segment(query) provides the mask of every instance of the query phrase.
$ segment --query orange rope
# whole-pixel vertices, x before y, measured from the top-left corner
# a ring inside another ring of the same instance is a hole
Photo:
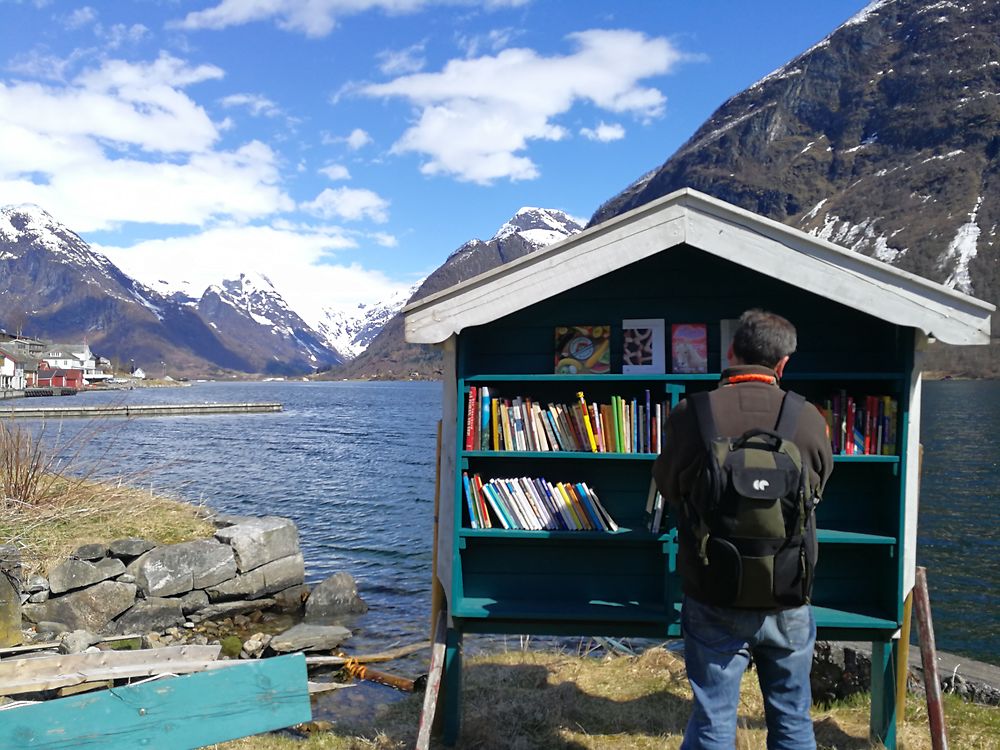
[[[774,376],[754,373],[750,373],[748,374],[736,375],[732,376],[727,379],[727,384],[734,384],[744,382],[764,382],[768,384],[776,384],[777,380]]]

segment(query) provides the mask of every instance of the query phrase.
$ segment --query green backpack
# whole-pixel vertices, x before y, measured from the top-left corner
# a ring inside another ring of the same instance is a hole
[[[699,564],[688,567],[686,587],[696,598],[710,604],[739,608],[778,609],[809,603],[817,550],[813,513],[816,498],[798,448],[793,439],[805,399],[796,393],[785,393],[775,430],[753,429],[736,438],[719,437],[707,392],[689,396],[705,447],[704,457],[697,471],[693,488],[682,507],[685,522],[679,530],[695,548]]]

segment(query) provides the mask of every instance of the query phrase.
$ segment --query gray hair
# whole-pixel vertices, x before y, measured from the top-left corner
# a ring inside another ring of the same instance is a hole
[[[758,309],[751,309],[742,314],[733,338],[733,353],[746,364],[773,367],[783,358],[792,354],[796,349],[797,342],[796,329],[788,320],[776,314]]]

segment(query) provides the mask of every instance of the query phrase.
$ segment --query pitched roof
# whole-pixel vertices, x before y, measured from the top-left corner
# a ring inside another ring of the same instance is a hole
[[[915,327],[950,344],[988,344],[991,314],[995,306],[691,189],[682,189],[560,242],[520,258],[447,289],[414,302],[404,308],[406,340],[412,343],[439,343],[467,327],[490,322],[647,257],[685,244],[898,325]]]

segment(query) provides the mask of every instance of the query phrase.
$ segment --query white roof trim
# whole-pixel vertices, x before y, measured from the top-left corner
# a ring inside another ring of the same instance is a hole
[[[898,325],[912,326],[951,344],[983,344],[989,342],[991,305],[915,275],[851,251],[691,189],[684,189],[557,243],[404,307],[406,341],[413,343],[438,343],[468,327],[484,324],[670,248],[685,244]]]

